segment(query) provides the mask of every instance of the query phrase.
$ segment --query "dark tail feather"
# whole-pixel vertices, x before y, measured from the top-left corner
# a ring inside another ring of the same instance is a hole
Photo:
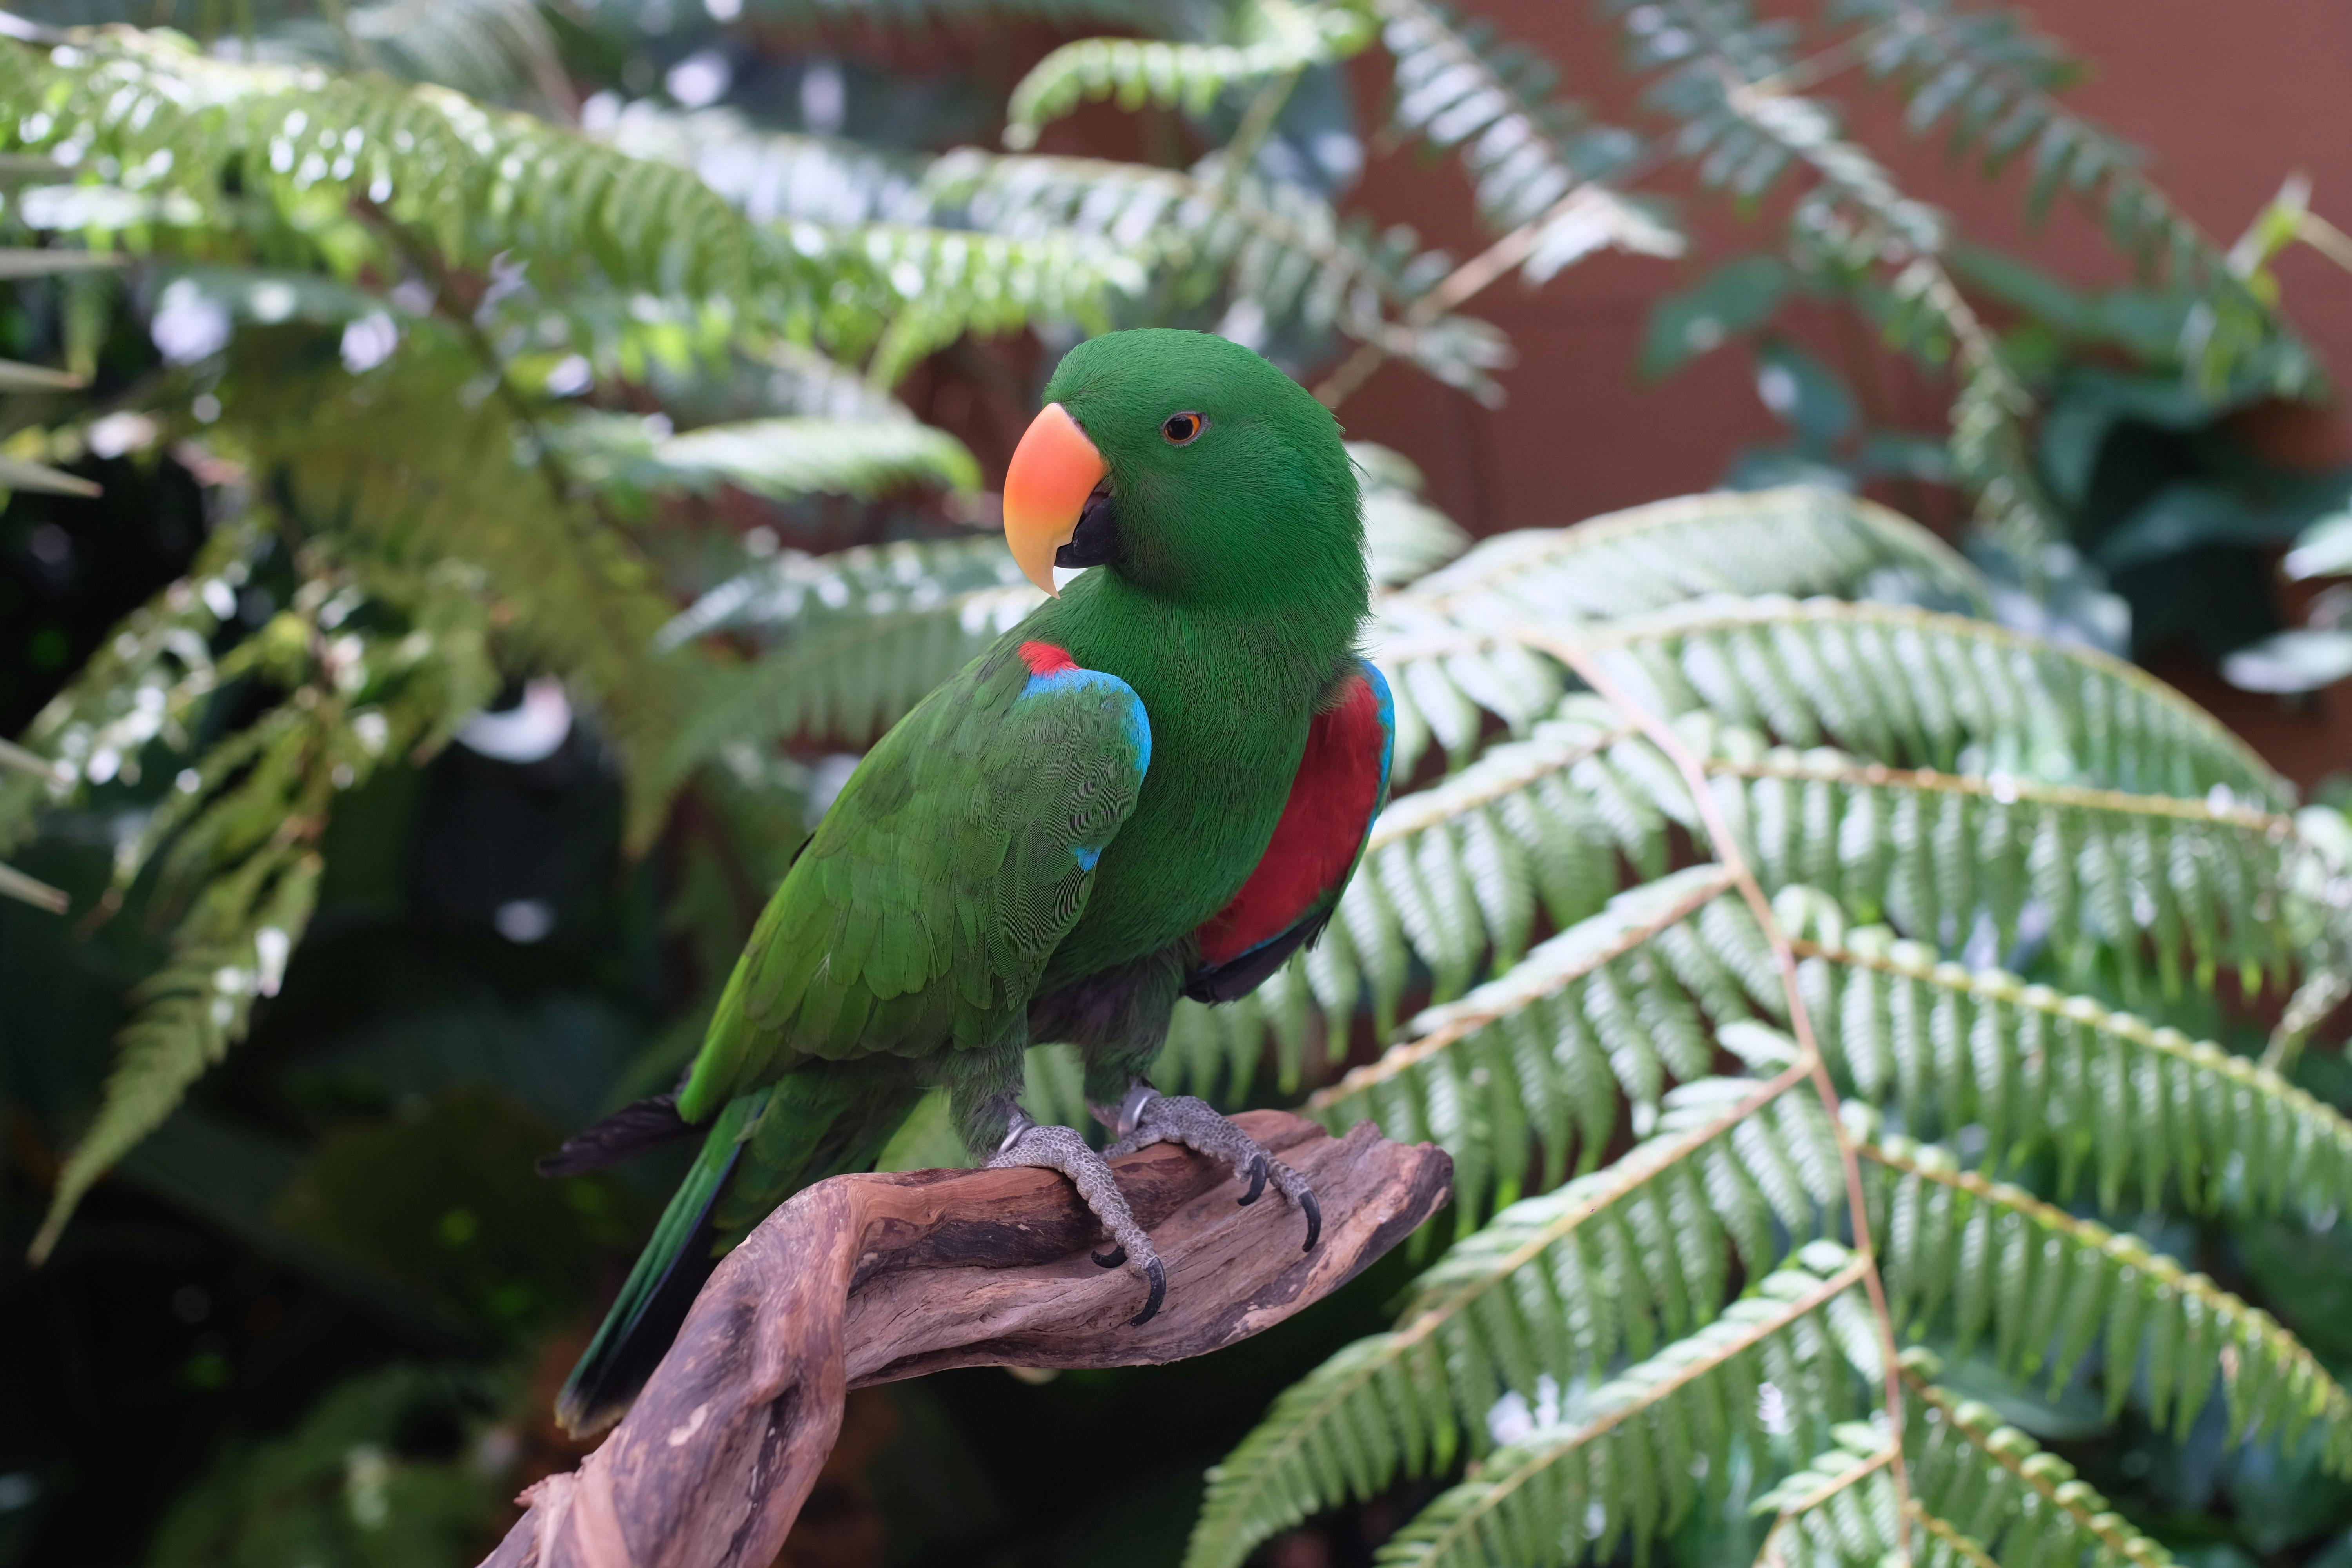
[[[535,1168],[542,1177],[566,1177],[605,1168],[701,1131],[678,1116],[674,1095],[664,1094],[633,1102],[568,1138],[556,1152],[536,1162]]]
[[[742,1153],[741,1135],[768,1099],[764,1091],[730,1101],[709,1128],[703,1149],[670,1202],[596,1334],[557,1398],[556,1418],[570,1433],[585,1436],[613,1423],[624,1413],[665,1353],[700,1289],[716,1266],[716,1231],[710,1213]]]
[[[592,1434],[619,1418],[657,1366],[717,1262],[716,1256],[799,1189],[832,1175],[869,1169],[921,1094],[921,1085],[905,1079],[904,1064],[887,1062],[854,1068],[811,1066],[728,1103],[711,1124],[701,1151],[673,1198],[600,1329],[557,1399],[557,1419],[575,1435]]]

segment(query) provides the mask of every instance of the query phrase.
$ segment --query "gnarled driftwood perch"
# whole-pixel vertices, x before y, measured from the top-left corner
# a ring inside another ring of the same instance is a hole
[[[1253,1207],[1237,1206],[1240,1184],[1200,1155],[1161,1143],[1114,1163],[1121,1188],[1168,1266],[1166,1308],[1141,1329],[1129,1326],[1141,1292],[1131,1270],[1098,1268],[1086,1254],[1100,1240],[1096,1222],[1059,1175],[1028,1168],[841,1176],[809,1188],[772,1215],[723,1263],[698,1297],[673,1347],[626,1417],[576,1471],[539,1481],[523,1497],[529,1509],[483,1568],[766,1568],[778,1552],[837,1435],[846,1390],[977,1363],[1071,1368],[1165,1363],[1205,1353],[1257,1332],[1328,1294],[1404,1237],[1444,1201],[1452,1171],[1442,1151],[1387,1142],[1366,1122],[1340,1140],[1289,1113],[1259,1110],[1235,1120],[1314,1184],[1327,1222],[1318,1248],[1303,1254],[1301,1218],[1273,1192]]]

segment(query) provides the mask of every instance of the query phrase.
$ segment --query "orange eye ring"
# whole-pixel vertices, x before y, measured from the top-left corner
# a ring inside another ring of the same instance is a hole
[[[1181,447],[1192,444],[1205,430],[1208,421],[1204,416],[1195,411],[1183,411],[1169,416],[1160,425],[1160,434],[1171,445]]]

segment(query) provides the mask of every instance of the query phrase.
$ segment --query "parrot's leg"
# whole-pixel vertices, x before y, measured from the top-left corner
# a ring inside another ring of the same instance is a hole
[[[1038,1124],[1020,1109],[1015,1096],[1022,1074],[1022,1053],[1017,1047],[1010,1055],[1009,1071],[990,1071],[977,1082],[970,1079],[950,1085],[950,1111],[967,1144],[977,1152],[994,1142],[994,1153],[984,1161],[987,1168],[1034,1167],[1055,1170],[1068,1179],[1099,1222],[1112,1246],[1093,1258],[1103,1268],[1129,1265],[1147,1284],[1147,1301],[1129,1324],[1139,1327],[1159,1312],[1166,1292],[1166,1268],[1120,1191],[1105,1158],[1089,1148],[1080,1133],[1067,1127]],[[1001,1142],[987,1136],[1002,1128]]]
[[[1319,1207],[1307,1182],[1204,1101],[1190,1096],[1164,1096],[1139,1077],[1132,1082],[1111,1124],[1118,1139],[1105,1152],[1111,1159],[1160,1142],[1173,1142],[1225,1163],[1249,1182],[1248,1190],[1237,1202],[1245,1206],[1257,1201],[1269,1181],[1303,1213],[1307,1229],[1303,1250],[1311,1250],[1318,1240],[1321,1224]]]
[[[1136,1269],[1147,1282],[1148,1295],[1142,1310],[1129,1321],[1131,1326],[1141,1326],[1160,1310],[1166,1290],[1165,1268],[1148,1236],[1134,1216],[1104,1157],[1088,1147],[1082,1135],[1069,1127],[1039,1125],[1016,1109],[1003,1147],[987,1162],[989,1167],[1032,1166],[1055,1170],[1068,1178],[1101,1224],[1112,1245],[1109,1250],[1093,1255],[1099,1266],[1115,1268],[1123,1263]]]

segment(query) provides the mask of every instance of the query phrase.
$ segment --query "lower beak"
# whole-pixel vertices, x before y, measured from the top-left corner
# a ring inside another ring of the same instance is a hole
[[[1055,594],[1053,572],[1055,552],[1072,539],[1088,496],[1108,471],[1100,454],[1062,405],[1047,404],[1025,432],[1012,458],[1003,493],[1003,518],[1008,545],[1024,577],[1051,595]]]

